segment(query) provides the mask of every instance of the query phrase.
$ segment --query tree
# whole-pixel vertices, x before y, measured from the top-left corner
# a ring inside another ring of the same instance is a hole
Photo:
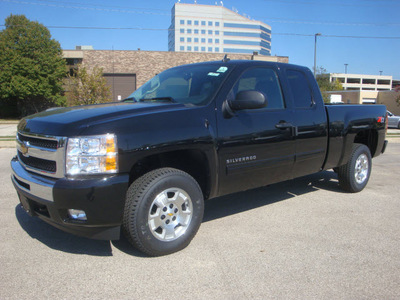
[[[319,67],[317,71],[316,79],[320,89],[325,103],[329,103],[330,99],[329,94],[325,93],[328,91],[338,91],[343,90],[343,86],[337,79],[331,83],[330,80],[329,74],[326,73],[326,69]]]
[[[56,40],[52,39],[49,30],[43,25],[35,21],[30,21],[23,15],[11,15],[5,19],[5,29],[0,32],[0,103],[3,107],[14,108],[14,114],[24,115],[40,111],[51,106],[64,105],[65,99],[62,95],[63,90],[62,85],[62,79],[65,78],[66,68],[66,63],[62,55],[62,51],[60,45]]]
[[[72,104],[79,105],[84,105],[111,102],[111,94],[109,86],[107,84],[106,80],[103,76],[103,68],[94,67],[90,73],[88,71],[85,67],[78,66],[73,75],[68,75],[69,83],[69,96],[71,100]]]

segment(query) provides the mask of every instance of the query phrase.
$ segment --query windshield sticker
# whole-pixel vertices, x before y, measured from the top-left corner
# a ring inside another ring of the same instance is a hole
[[[223,73],[225,73],[228,69],[229,68],[222,66],[224,67],[220,67],[216,72]]]
[[[216,77],[220,75],[220,73],[209,72],[208,75],[209,76],[215,76]]]

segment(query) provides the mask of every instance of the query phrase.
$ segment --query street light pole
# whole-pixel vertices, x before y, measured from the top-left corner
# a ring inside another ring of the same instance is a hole
[[[321,36],[321,33],[316,33],[315,35],[315,39],[314,54],[314,78],[316,75],[316,61],[317,45],[317,36]]]
[[[347,63],[343,65],[345,65],[345,74],[347,74],[347,68],[348,64]]]

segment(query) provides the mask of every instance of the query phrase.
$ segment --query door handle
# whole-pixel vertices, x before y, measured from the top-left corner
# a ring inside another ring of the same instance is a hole
[[[274,126],[278,129],[284,130],[286,129],[290,129],[291,131],[292,136],[296,136],[298,135],[298,131],[297,127],[292,124],[288,122],[281,122],[277,124]]]
[[[281,122],[275,125],[276,128],[284,130],[283,129],[291,128],[294,126],[290,123],[286,122]]]

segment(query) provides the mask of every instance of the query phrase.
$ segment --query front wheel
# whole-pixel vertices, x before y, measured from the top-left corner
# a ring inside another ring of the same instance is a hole
[[[342,166],[338,168],[338,173],[339,185],[346,191],[354,193],[359,192],[364,189],[368,182],[371,173],[372,163],[371,155],[370,151],[368,147],[362,144],[354,144],[353,146],[352,153],[350,159],[347,164]]]
[[[170,254],[185,248],[193,238],[197,232],[202,220],[204,209],[204,204],[202,191],[196,181],[188,174],[180,170],[169,168],[163,168],[149,172],[132,183],[127,192],[123,223],[123,229],[129,241],[139,250],[151,256],[158,256]]]

